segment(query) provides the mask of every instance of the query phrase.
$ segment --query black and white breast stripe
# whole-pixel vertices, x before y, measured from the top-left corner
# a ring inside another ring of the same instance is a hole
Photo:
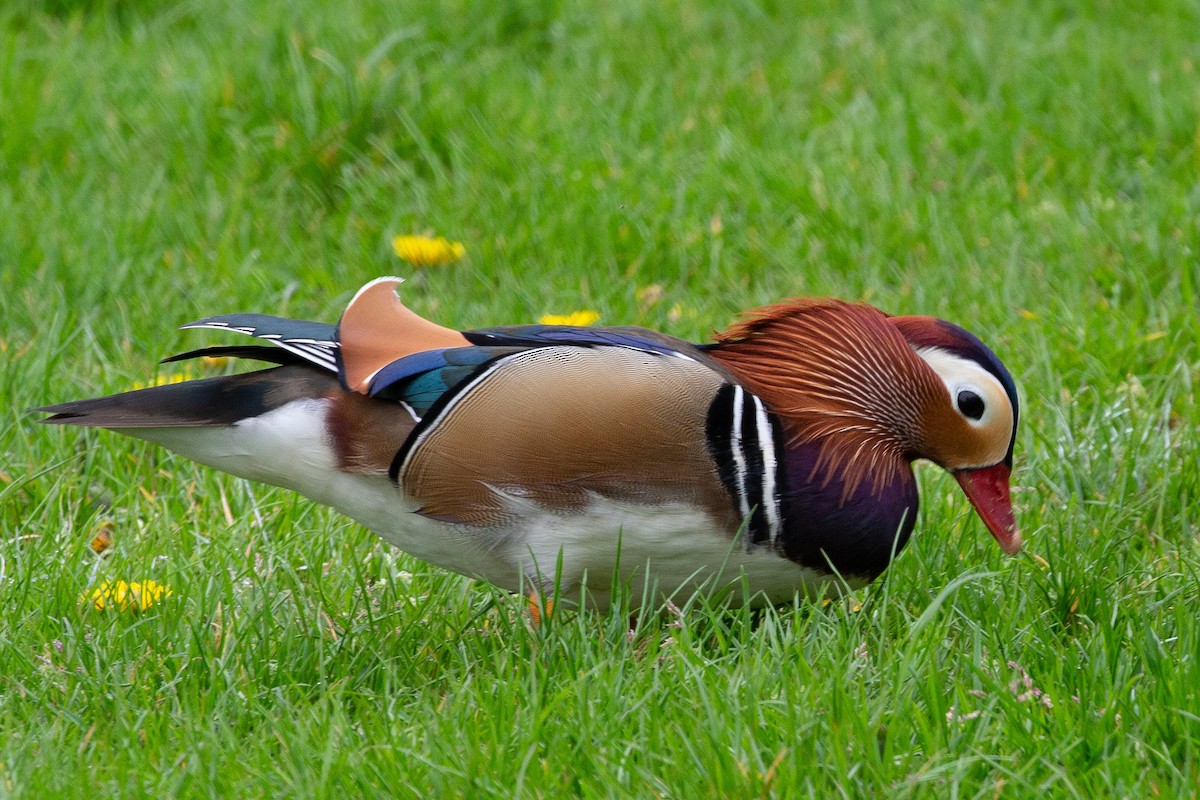
[[[782,528],[780,501],[783,478],[783,467],[778,448],[780,434],[777,421],[767,411],[761,400],[737,384],[725,384],[717,393],[709,409],[706,432],[710,450],[722,482],[734,502],[739,516],[746,522],[745,539],[748,550],[758,545],[775,546]]]

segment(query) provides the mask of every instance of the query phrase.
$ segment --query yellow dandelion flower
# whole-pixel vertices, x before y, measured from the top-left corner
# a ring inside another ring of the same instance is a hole
[[[200,358],[202,363],[206,368],[214,370],[224,368],[228,363],[230,359],[224,356],[204,356]]]
[[[131,611],[135,613],[147,610],[174,593],[169,586],[153,580],[129,582],[120,580],[111,582],[105,581],[91,591],[81,594],[80,601],[91,605],[98,610],[113,608],[119,611]]]
[[[154,387],[158,387],[170,384],[178,384],[192,379],[192,374],[185,372],[180,374],[170,375],[159,375],[150,380],[145,382],[139,381],[134,382],[132,389],[137,390]]]
[[[450,241],[443,237],[431,237],[415,235],[403,235],[393,238],[392,243],[394,251],[400,258],[417,267],[439,266],[455,262],[463,258],[465,254],[465,246],[459,242]]]
[[[598,312],[590,310],[581,310],[563,315],[547,314],[540,317],[538,321],[542,324],[549,325],[580,326],[588,326],[593,324],[601,318]]]

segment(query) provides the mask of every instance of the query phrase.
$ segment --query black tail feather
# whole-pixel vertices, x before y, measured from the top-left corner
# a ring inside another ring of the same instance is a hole
[[[339,387],[336,377],[310,366],[288,365],[242,374],[182,382],[101,397],[36,408],[30,411],[52,414],[39,422],[116,429],[178,427],[226,426],[247,418],[261,415],[295,400],[322,397]]]
[[[275,347],[258,345],[244,345],[242,346],[209,346],[170,356],[162,359],[159,363],[164,364],[204,357],[233,358],[243,358],[281,365],[310,365],[309,360],[295,353]]]

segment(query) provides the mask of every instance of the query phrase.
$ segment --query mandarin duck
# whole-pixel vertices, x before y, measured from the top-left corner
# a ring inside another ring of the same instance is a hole
[[[153,442],[220,471],[291,489],[350,516],[395,546],[423,560],[515,591],[546,592],[604,607],[618,583],[643,590],[642,599],[734,587],[733,602],[780,603],[831,584],[856,588],[878,577],[912,534],[919,502],[912,461],[926,458],[951,472],[1002,549],[1012,555],[1022,546],[1010,502],[1009,480],[1018,418],[1018,399],[1012,377],[992,351],[966,329],[930,316],[888,316],[872,306],[826,299],[794,300],[760,309],[703,345],[637,327],[512,326],[456,331],[425,320],[400,303],[397,277],[368,282],[353,298],[336,326],[249,313],[210,317],[182,327],[239,331],[278,346],[213,346],[167,358],[167,362],[209,355],[248,358],[276,365],[259,371],[189,381],[45,407],[46,423],[102,427]]]

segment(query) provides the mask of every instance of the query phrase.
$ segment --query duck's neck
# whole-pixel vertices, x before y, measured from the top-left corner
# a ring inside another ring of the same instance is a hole
[[[922,417],[944,388],[885,315],[872,307],[831,301],[795,301],[760,310],[756,317],[723,333],[710,353],[779,417],[786,441],[784,458],[787,487],[781,498],[785,524],[783,550],[792,559],[817,569],[831,566],[845,576],[876,577],[907,540],[915,522],[918,501],[915,481],[909,462],[925,451]]]

